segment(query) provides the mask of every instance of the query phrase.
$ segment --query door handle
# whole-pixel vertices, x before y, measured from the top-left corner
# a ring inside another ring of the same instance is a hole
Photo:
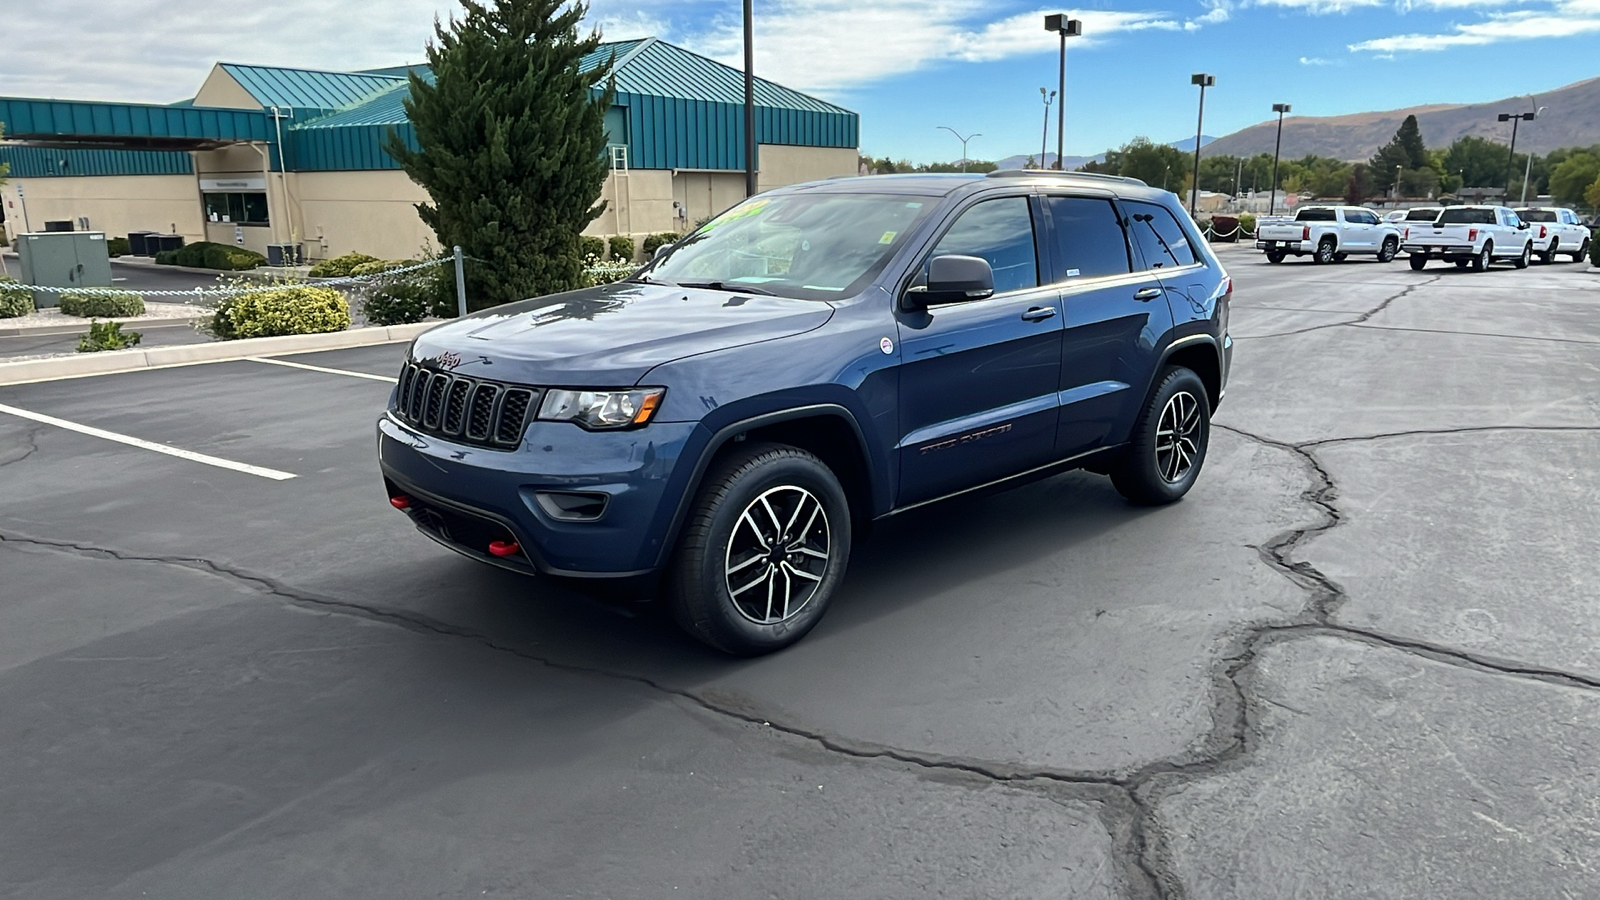
[[[1056,309],[1052,307],[1033,307],[1022,314],[1021,318],[1026,321],[1043,321],[1056,315]]]
[[[1143,302],[1147,302],[1156,299],[1162,295],[1162,291],[1160,288],[1148,287],[1138,290],[1134,295],[1134,299]]]

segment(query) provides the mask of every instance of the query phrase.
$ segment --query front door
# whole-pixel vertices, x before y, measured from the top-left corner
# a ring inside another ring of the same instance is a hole
[[[1123,440],[1132,416],[1151,377],[1157,344],[1173,323],[1162,280],[1133,253],[1125,225],[1151,228],[1143,222],[1124,222],[1109,196],[1087,194],[1076,196],[1049,196],[1042,200],[1048,223],[1049,262],[1060,294],[1064,329],[1063,356],[1058,398],[1061,407],[1056,448],[1059,457],[1075,455]],[[1180,269],[1177,257],[1163,257],[1164,268]],[[1162,207],[1151,205],[1153,211],[1165,213]],[[1192,263],[1192,253],[1182,258]],[[1182,240],[1181,229],[1173,240]]]
[[[899,426],[900,482],[897,505],[905,506],[976,486],[1043,465],[1051,459],[1057,424],[1057,394],[1061,361],[1062,327],[1057,290],[1040,284],[1038,244],[1034,225],[1036,205],[1030,197],[1018,195],[983,200],[962,211],[929,255],[974,255],[989,261],[995,273],[996,293],[988,299],[933,307],[927,311],[898,312],[901,352]]]

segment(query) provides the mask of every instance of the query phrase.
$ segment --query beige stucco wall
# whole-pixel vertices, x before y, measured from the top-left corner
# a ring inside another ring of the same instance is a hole
[[[414,204],[428,200],[428,194],[400,170],[291,173],[288,178],[288,192],[293,209],[287,225],[303,245],[308,258],[321,259],[357,252],[387,259],[415,258],[426,246],[438,250],[436,237],[415,212]],[[286,230],[283,240],[288,241],[291,234]]]
[[[856,149],[824,148],[781,145],[760,145],[758,156],[760,168],[757,175],[758,188],[763,191],[777,187],[805,182],[858,174],[859,155]]]
[[[198,106],[260,110],[262,106],[243,87],[224,70],[220,64],[216,64],[197,93],[194,102]]]
[[[262,153],[268,148],[263,144],[245,144],[225,147],[215,150],[194,152],[192,156],[196,172],[209,176],[262,177],[264,169]]]
[[[205,239],[212,242],[240,246],[266,256],[268,244],[275,242],[271,228],[267,226],[238,224],[226,223],[214,223],[206,222],[205,227],[206,235]],[[242,243],[236,238],[243,237]]]
[[[17,199],[17,187],[22,185],[26,200],[27,222],[36,230],[42,230],[44,221],[89,219],[91,228],[115,237],[136,230],[182,233],[189,242],[203,239],[203,221],[196,179],[189,175],[164,175],[160,176],[97,176],[14,179],[0,189],[7,215],[6,229],[13,234],[23,231],[22,208]]]
[[[679,171],[673,175],[673,197],[685,208],[688,227],[708,216],[722,212],[745,199],[745,175],[741,172],[709,172]]]
[[[670,171],[634,169],[627,176],[608,175],[600,197],[606,204],[606,210],[584,230],[586,235],[605,236],[620,234],[643,235],[675,229],[673,199],[673,176]]]

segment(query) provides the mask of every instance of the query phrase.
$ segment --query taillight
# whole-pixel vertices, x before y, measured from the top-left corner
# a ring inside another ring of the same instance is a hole
[[[1405,227],[1403,234],[1403,240],[1409,241],[1409,231],[1410,231],[1409,227]]]
[[[1478,234],[1478,229],[1474,228],[1469,229],[1468,238],[1469,242],[1475,242]]]
[[[1302,241],[1309,241],[1311,234],[1311,230],[1308,224],[1303,227]]]
[[[1541,225],[1539,235],[1539,239],[1544,239],[1547,235],[1547,230],[1545,225]]]

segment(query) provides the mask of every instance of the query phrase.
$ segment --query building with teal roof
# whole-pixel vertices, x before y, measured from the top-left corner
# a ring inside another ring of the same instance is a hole
[[[190,239],[237,243],[264,252],[269,244],[298,244],[311,260],[357,251],[388,258],[412,256],[435,240],[414,209],[428,199],[383,148],[390,132],[415,146],[404,106],[411,76],[431,78],[426,65],[343,72],[217,63],[193,97],[171,104],[129,104],[0,97],[1,161],[10,164],[10,185],[0,189],[0,208],[13,235],[48,220],[89,220],[91,228],[114,234],[137,230],[179,233]],[[606,43],[583,60],[585,71],[604,70],[602,81],[615,87],[607,117],[609,175],[604,191],[607,210],[588,230],[594,235],[641,234],[679,230],[744,198],[743,72],[655,38]],[[758,183],[762,189],[856,172],[860,119],[853,111],[759,78],[755,86]]]

